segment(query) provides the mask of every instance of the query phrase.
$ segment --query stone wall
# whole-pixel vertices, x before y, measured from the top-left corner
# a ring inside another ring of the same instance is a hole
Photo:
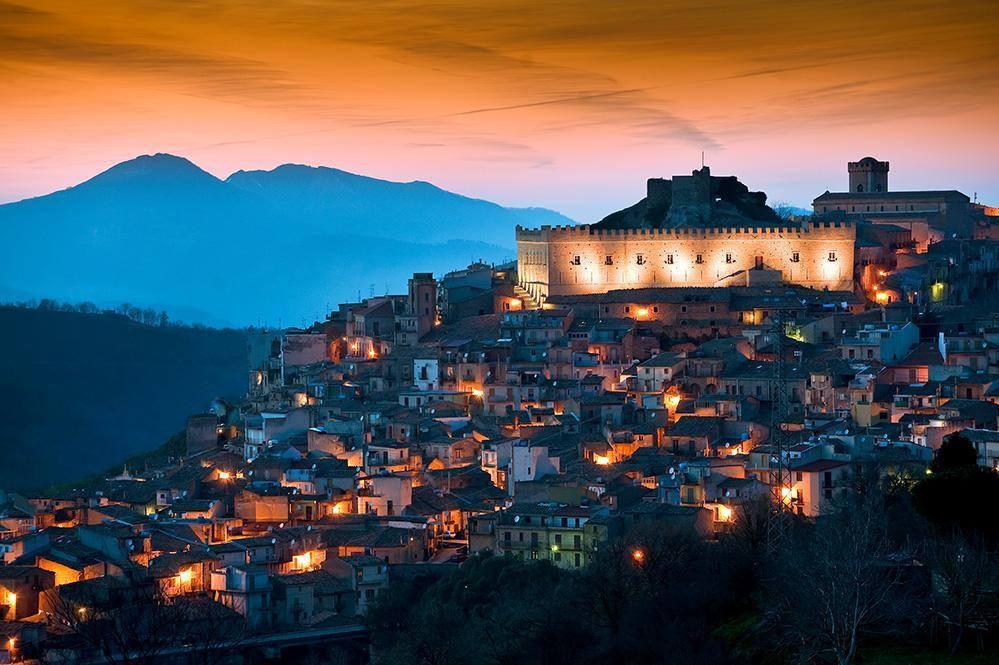
[[[652,229],[594,229],[586,225],[570,227],[517,228],[518,266],[521,285],[541,300],[550,295],[601,293],[613,289],[653,287],[712,286],[734,273],[755,267],[761,259],[764,266],[781,271],[784,281],[817,289],[852,290],[856,228],[849,222],[806,222],[802,226],[774,227]]]

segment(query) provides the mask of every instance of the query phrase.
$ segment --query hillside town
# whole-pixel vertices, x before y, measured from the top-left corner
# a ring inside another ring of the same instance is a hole
[[[307,328],[253,329],[248,334],[246,395],[206,401],[204,413],[189,414],[179,447],[92,483],[25,494],[0,492],[0,662],[233,662],[239,652],[250,662],[286,662],[333,647],[349,662],[374,661],[368,620],[385,594],[419,576],[440,580],[487,556],[545,563],[569,574],[582,573],[625,542],[625,562],[641,570],[656,552],[633,535],[639,528],[679,534],[714,547],[758,527],[763,550],[780,547],[789,524],[821,523],[867,479],[915,483],[931,477],[950,441],[970,442],[979,471],[999,474],[999,212],[958,191],[897,192],[888,187],[888,163],[869,158],[848,165],[849,190],[818,195],[810,215],[780,215],[736,179],[711,176],[707,168],[671,180],[652,179],[647,199],[594,225],[516,230],[518,260],[501,266],[478,262],[446,274],[414,273],[404,293],[377,295],[341,305]],[[967,641],[994,639],[994,606],[983,600],[959,619]],[[928,558],[893,548],[877,564],[936,575]],[[945,592],[932,578],[923,596]],[[995,578],[979,585],[995,600]]]

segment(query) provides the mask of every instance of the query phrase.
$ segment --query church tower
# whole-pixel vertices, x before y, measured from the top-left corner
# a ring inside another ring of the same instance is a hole
[[[866,157],[857,162],[848,162],[849,184],[849,191],[855,193],[875,193],[888,191],[888,181],[889,161],[882,162],[872,157]]]

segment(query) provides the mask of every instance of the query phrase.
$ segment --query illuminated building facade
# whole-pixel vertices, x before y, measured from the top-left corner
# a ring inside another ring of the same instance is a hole
[[[571,295],[599,293],[614,289],[659,287],[748,285],[762,275],[817,289],[852,290],[856,228],[846,220],[787,221],[765,205],[765,194],[749,191],[733,177],[713,178],[706,167],[688,176],[676,176],[672,180],[650,179],[647,198],[635,206],[615,214],[595,225],[516,228],[520,285],[542,302],[552,295]]]

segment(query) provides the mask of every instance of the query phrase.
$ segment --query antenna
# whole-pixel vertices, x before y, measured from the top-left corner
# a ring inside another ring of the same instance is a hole
[[[771,468],[771,489],[773,504],[767,525],[767,547],[771,554],[777,554],[784,544],[789,526],[791,479],[791,472],[788,466],[787,452],[789,445],[789,436],[784,428],[789,409],[784,359],[784,321],[786,312],[782,309],[777,309],[774,314],[774,336],[773,347],[775,355],[771,388],[771,413],[770,444],[772,451],[771,463],[776,465]]]
[[[703,150],[701,152],[701,166],[703,170],[703,168],[705,164],[705,154]]]

